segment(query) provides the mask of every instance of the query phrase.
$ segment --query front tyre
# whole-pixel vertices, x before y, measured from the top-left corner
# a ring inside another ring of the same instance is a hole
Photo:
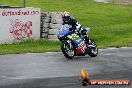
[[[69,59],[73,59],[75,54],[75,53],[74,49],[73,44],[65,42],[62,42],[61,49],[65,57]]]
[[[92,57],[96,57],[98,54],[98,49],[96,43],[92,40],[89,41],[91,42],[89,46],[88,44],[88,55]]]

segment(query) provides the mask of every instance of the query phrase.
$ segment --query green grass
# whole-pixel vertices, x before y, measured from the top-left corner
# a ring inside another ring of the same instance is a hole
[[[42,11],[51,11],[58,12],[65,11],[69,11],[73,17],[75,17],[83,26],[84,27],[88,27],[88,25],[91,29],[91,33],[89,34],[93,40],[94,39],[97,43],[99,48],[113,47],[132,46],[132,5],[118,5],[110,3],[110,4],[97,3],[91,0],[27,0],[27,1],[26,5],[30,7],[36,7],[41,8]],[[19,52],[14,50],[17,50],[17,48],[22,47],[20,52],[37,52],[54,51],[58,51],[59,49],[59,44],[57,43],[56,42],[54,46],[53,43],[45,43],[41,41],[40,43],[36,42],[35,43],[37,44],[31,44],[27,42],[23,44],[23,43],[19,45],[4,45],[0,46],[1,47],[3,47],[2,49],[0,48],[0,53],[6,53],[4,48],[6,48],[7,51],[14,52]],[[5,5],[11,5],[22,6],[23,0],[4,0],[1,2]],[[52,47],[52,48],[50,47],[51,45]],[[9,49],[12,49],[12,51],[11,50]]]
[[[58,41],[43,40],[25,40],[27,41],[18,42],[20,43],[10,44],[6,44],[0,45],[0,54],[12,54],[16,53],[14,54],[25,53],[30,53],[28,52],[32,53],[47,52],[52,51],[56,52],[54,51],[59,51],[60,50],[60,46],[58,45],[60,45]]]

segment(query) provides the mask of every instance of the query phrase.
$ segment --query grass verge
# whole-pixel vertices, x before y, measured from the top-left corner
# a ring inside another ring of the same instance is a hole
[[[60,51],[60,43],[57,41],[45,40],[41,39],[43,40],[28,40],[13,44],[6,44],[0,45],[0,54],[13,54],[28,53],[38,53],[47,52],[51,52],[52,51],[53,52]]]
[[[65,10],[70,12],[72,16],[74,16],[83,26],[84,27],[88,27],[88,25],[91,29],[91,33],[89,34],[93,40],[95,40],[99,48],[113,47],[132,46],[132,5],[119,5],[111,3],[107,4],[94,2],[93,0],[27,0],[26,6],[33,7],[41,8],[42,11],[56,11],[60,12],[61,11],[65,11]],[[4,45],[0,45],[0,54],[17,53],[37,52],[55,51],[59,51],[60,50],[59,46],[60,48],[59,42],[50,41],[44,40],[40,40],[36,41],[30,41],[14,44]],[[5,5],[11,5],[22,6],[23,0],[3,0],[2,4],[3,3]]]

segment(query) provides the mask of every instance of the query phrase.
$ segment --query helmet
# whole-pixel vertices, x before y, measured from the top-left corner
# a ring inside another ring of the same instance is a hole
[[[64,13],[63,11],[62,17],[65,22],[68,22],[70,18],[69,12],[65,11]]]

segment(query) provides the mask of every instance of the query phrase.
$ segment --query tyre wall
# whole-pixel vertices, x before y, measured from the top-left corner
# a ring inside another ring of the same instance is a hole
[[[47,38],[53,40],[57,40],[58,39],[57,36],[58,32],[62,25],[62,21],[63,23],[62,18],[61,12],[42,12],[41,15],[41,26],[40,30],[41,28],[40,33],[40,37],[43,38]]]

